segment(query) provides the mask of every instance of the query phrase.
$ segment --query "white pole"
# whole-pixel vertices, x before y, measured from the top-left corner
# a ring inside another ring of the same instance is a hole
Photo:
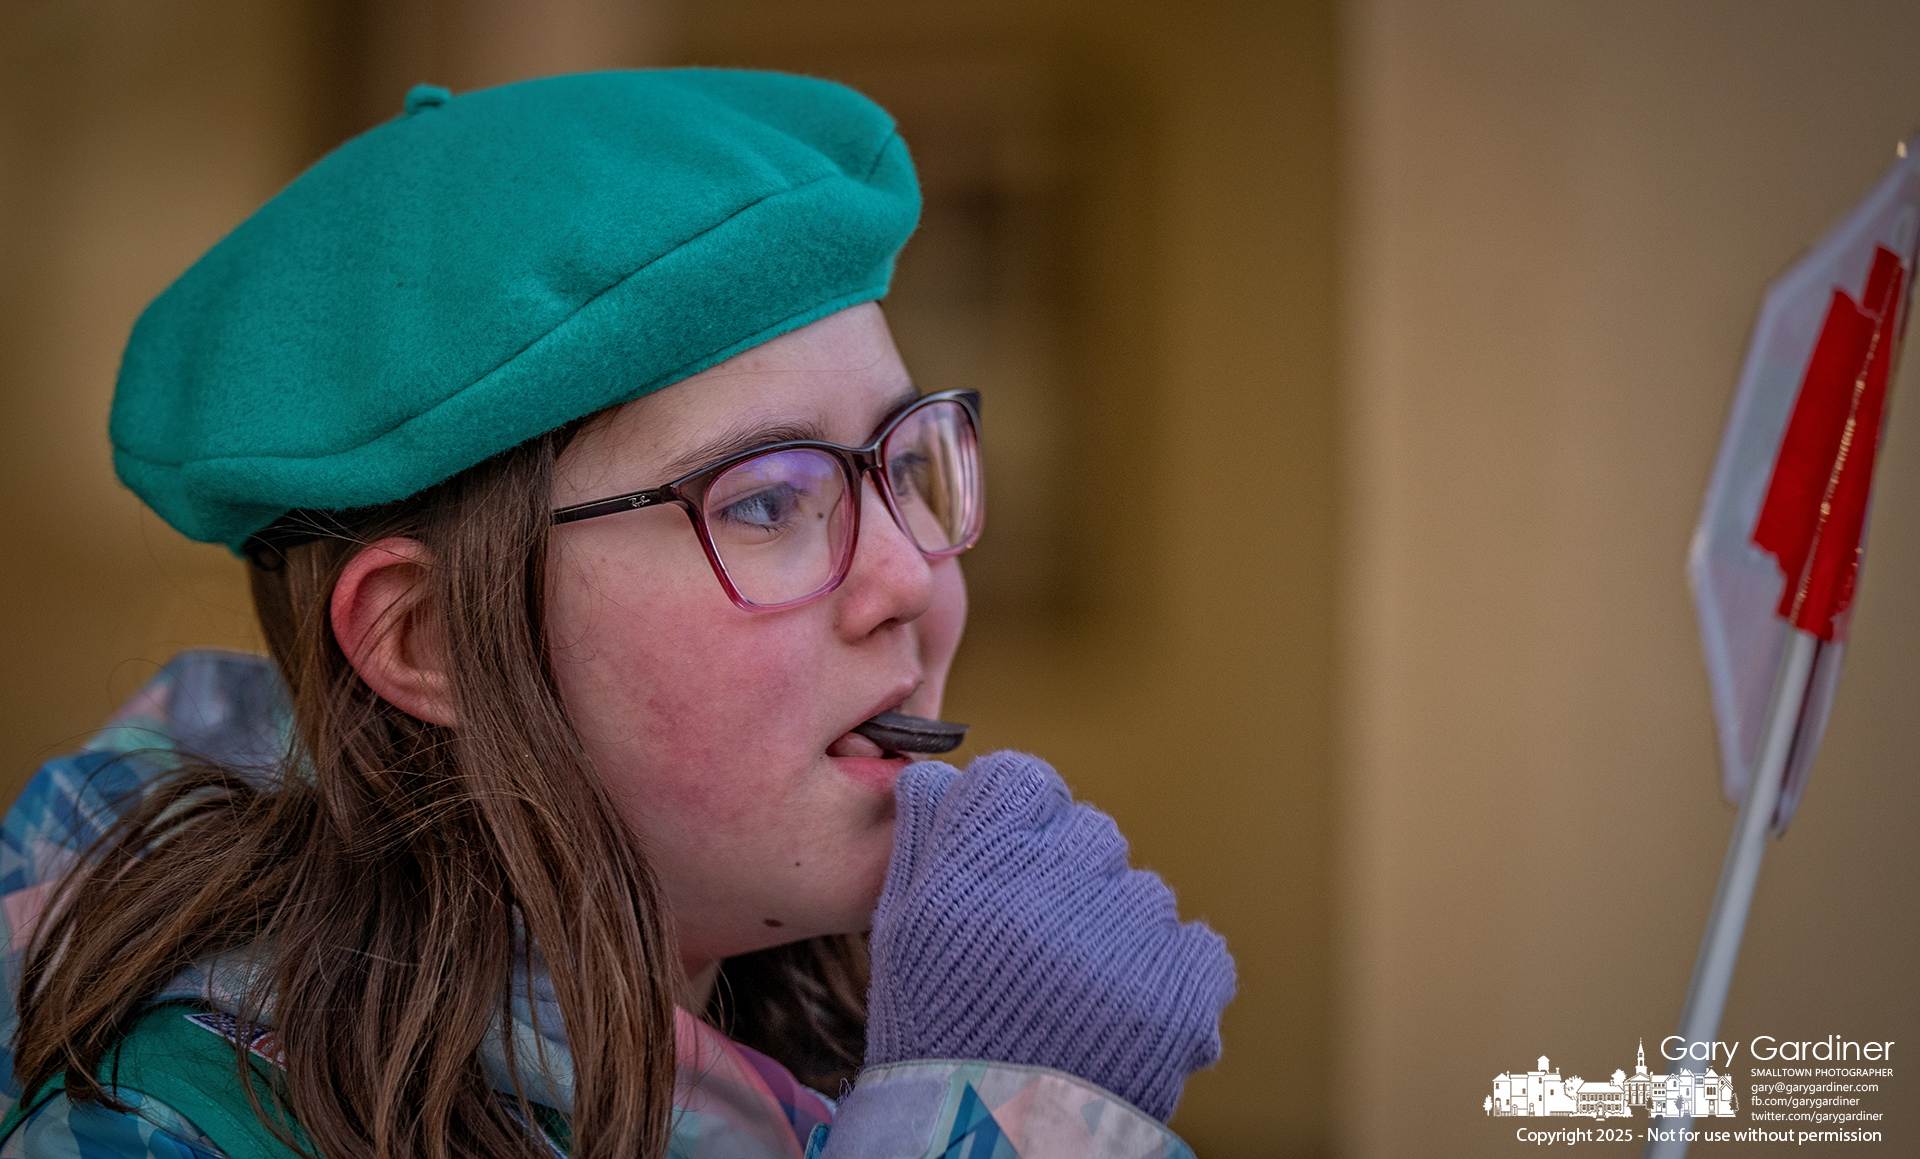
[[[1677,1032],[1682,1052],[1696,1043],[1712,1044],[1721,1020],[1769,831],[1802,718],[1807,692],[1821,642],[1818,637],[1796,628],[1791,632],[1780,666],[1759,757],[1738,815],[1708,919]],[[1691,1129],[1691,1117],[1651,1120],[1643,1159],[1683,1159],[1686,1152],[1685,1132]],[[1670,1073],[1702,1074],[1710,1061],[1685,1058],[1670,1063]],[[1651,1132],[1656,1130],[1673,1138],[1656,1142]]]

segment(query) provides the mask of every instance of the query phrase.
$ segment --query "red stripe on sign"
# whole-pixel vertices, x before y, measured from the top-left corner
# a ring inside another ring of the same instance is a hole
[[[1837,287],[1791,415],[1751,540],[1776,557],[1788,581],[1777,614],[1824,640],[1834,639],[1834,622],[1851,604],[1895,338],[1892,325],[1906,275],[1897,256],[1877,246],[1861,307]]]

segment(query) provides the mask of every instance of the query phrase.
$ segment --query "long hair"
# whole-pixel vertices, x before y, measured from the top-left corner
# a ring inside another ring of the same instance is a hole
[[[866,1027],[866,999],[870,978],[868,947],[864,935],[834,935],[783,945],[724,961],[706,1011],[707,1020],[740,1041],[783,1063],[800,1081],[817,1090],[836,1096],[852,1081],[862,1060]]]
[[[543,629],[551,472],[575,425],[540,437],[403,502],[326,520],[327,537],[255,560],[251,581],[262,629],[292,697],[296,739],[275,784],[209,766],[190,767],[158,788],[66,876],[32,943],[22,977],[14,1071],[27,1091],[64,1072],[68,1098],[117,1105],[94,1074],[149,998],[180,970],[217,954],[245,954],[255,982],[242,999],[242,1022],[272,1022],[285,1054],[285,1083],[255,1112],[290,1141],[281,1119],[289,1111],[317,1152],[329,1159],[546,1155],[523,1104],[496,1094],[479,1058],[487,1036],[510,1034],[513,972],[537,951],[552,977],[573,1062],[572,1153],[582,1159],[664,1155],[674,1081],[673,1012],[680,969],[668,917],[643,854],[594,773],[556,692]],[[458,727],[429,725],[384,702],[361,680],[336,643],[327,609],[334,583],[359,546],[395,534],[419,540],[430,551],[429,579]],[[836,938],[737,959],[713,1011],[736,1017],[744,1037],[821,1084],[851,1074],[864,1030],[865,951],[856,938]]]

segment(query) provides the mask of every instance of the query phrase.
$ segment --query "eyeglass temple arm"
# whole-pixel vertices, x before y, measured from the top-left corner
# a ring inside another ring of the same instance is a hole
[[[674,497],[664,489],[654,489],[612,497],[559,509],[552,513],[551,524],[558,525],[674,501]]]

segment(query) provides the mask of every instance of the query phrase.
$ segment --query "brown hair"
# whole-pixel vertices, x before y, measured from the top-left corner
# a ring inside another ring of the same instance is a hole
[[[509,1032],[513,969],[536,946],[551,973],[574,1066],[572,1153],[581,1159],[664,1155],[674,1079],[673,1008],[679,968],[665,912],[645,860],[593,772],[556,693],[543,632],[549,499],[553,464],[577,423],[505,453],[413,498],[331,524],[328,537],[254,561],[255,609],[293,700],[296,738],[285,776],[272,784],[219,768],[195,765],[155,790],[66,877],[26,959],[14,1059],[17,1078],[29,1092],[64,1071],[69,1098],[118,1105],[92,1076],[150,996],[182,968],[216,954],[245,951],[257,966],[242,1018],[273,1022],[286,1054],[284,1101],[316,1150],[327,1157],[544,1156],[518,1109],[496,1097],[478,1057],[487,1034]],[[361,545],[396,534],[425,544],[459,728],[422,723],[376,696],[343,656],[331,629],[327,600],[343,567]],[[843,936],[729,961],[709,1013],[816,1085],[852,1074],[864,1032],[865,947]],[[255,1105],[270,1126],[282,1109]]]

